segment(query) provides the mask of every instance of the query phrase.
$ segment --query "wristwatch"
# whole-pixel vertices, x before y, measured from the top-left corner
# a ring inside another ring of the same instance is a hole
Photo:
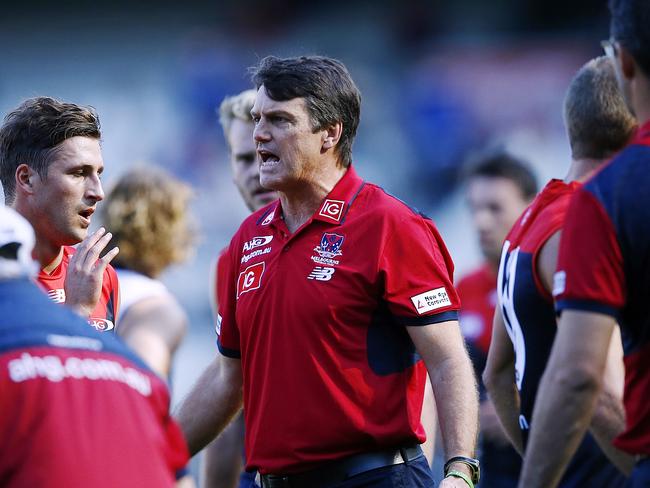
[[[462,456],[455,456],[446,461],[444,468],[444,476],[447,476],[447,474],[450,470],[451,465],[454,463],[461,463],[467,465],[470,469],[472,481],[474,485],[478,484],[480,477],[480,463],[478,459],[471,458]]]

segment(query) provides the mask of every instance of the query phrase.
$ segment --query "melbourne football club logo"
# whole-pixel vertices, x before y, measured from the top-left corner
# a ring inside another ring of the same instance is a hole
[[[334,266],[339,264],[339,261],[335,258],[342,255],[341,249],[345,236],[334,233],[324,233],[318,246],[313,249],[319,256],[311,256],[311,260],[319,264],[330,266]]]
[[[338,256],[342,255],[341,248],[344,240],[344,236],[339,234],[331,233],[323,233],[319,246],[313,249],[322,257],[325,258],[332,259]]]
[[[325,217],[334,221],[335,222],[339,222],[341,219],[343,211],[345,205],[345,201],[326,199],[323,204],[319,212],[319,216]]]

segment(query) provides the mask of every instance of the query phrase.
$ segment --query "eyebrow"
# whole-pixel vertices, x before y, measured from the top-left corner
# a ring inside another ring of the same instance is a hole
[[[286,111],[281,109],[271,109],[266,111],[265,110],[264,115],[267,117],[272,116],[276,116],[280,115],[292,120],[295,120],[295,116],[289,112]],[[258,111],[251,110],[251,116],[260,115]]]

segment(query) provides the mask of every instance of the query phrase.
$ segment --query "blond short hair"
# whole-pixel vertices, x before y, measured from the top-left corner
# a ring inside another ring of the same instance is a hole
[[[613,64],[607,57],[603,56],[591,60],[582,67],[571,81],[564,100],[564,120],[570,143],[573,158],[607,159],[624,147],[636,130],[637,121],[628,108],[618,85]]]
[[[112,188],[101,208],[103,224],[113,235],[109,248],[117,245],[121,250],[113,261],[116,266],[133,270],[151,277],[156,277],[170,265],[184,261],[193,251],[197,232],[193,220],[188,212],[189,202],[193,194],[191,187],[177,179],[161,168],[150,166],[141,166],[124,174]]]
[[[256,91],[253,89],[248,89],[236,95],[226,97],[219,106],[219,121],[222,127],[226,141],[229,145],[229,134],[233,121],[236,119],[252,123],[251,112],[255,101]]]

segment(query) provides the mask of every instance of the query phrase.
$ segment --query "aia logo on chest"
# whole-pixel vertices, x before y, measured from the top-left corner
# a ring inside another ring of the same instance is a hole
[[[323,204],[320,210],[318,215],[326,218],[338,223],[341,219],[343,211],[345,205],[345,201],[326,199]]]
[[[237,299],[243,294],[261,287],[261,280],[265,270],[265,262],[261,262],[249,266],[239,274],[237,285]]]

